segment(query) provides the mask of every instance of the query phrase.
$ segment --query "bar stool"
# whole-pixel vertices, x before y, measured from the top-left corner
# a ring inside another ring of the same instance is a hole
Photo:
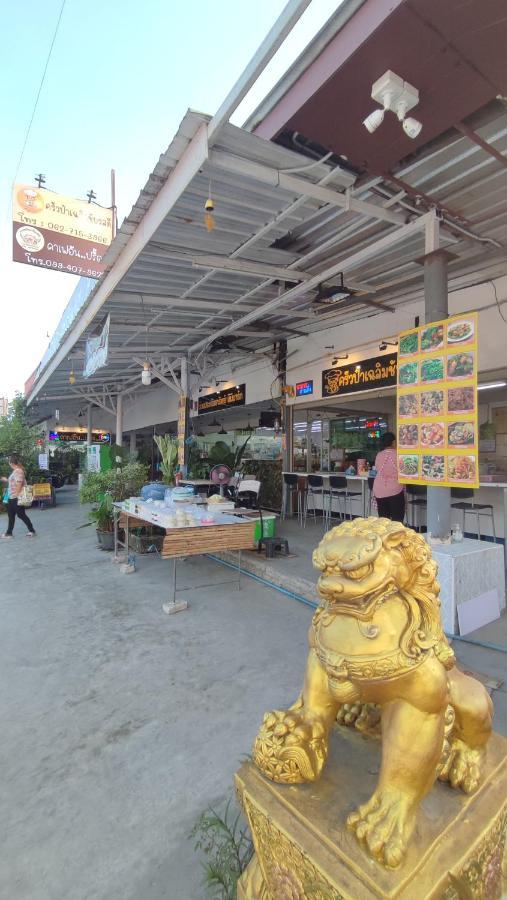
[[[289,507],[292,514],[292,496],[297,495],[297,515],[299,523],[302,524],[304,507],[304,495],[299,487],[299,475],[292,473],[285,473],[283,476],[283,489],[282,494],[281,519],[286,519],[287,497],[289,500]]]
[[[331,518],[332,508],[332,499],[337,497],[339,509],[343,499],[343,515],[340,509],[340,515],[342,519],[347,519],[347,501],[349,505],[349,516],[352,521],[352,514],[351,501],[354,498],[363,496],[361,492],[353,491],[349,491],[347,479],[345,476],[329,475],[330,494],[329,499],[329,519]]]
[[[329,490],[324,488],[324,480],[322,476],[318,475],[308,475],[307,480],[307,491],[304,500],[303,526],[306,527],[309,500],[311,499],[314,522],[316,522],[317,514],[316,500],[320,498],[322,502],[322,518],[325,525],[328,519],[328,508]]]
[[[419,531],[422,528],[419,522],[416,526],[416,509],[427,509],[427,490],[426,486],[418,485],[407,485],[406,491],[407,503],[407,515],[408,525]]]
[[[476,504],[473,499],[475,494],[474,490],[470,488],[451,488],[451,498],[461,498],[460,502],[450,504],[451,508],[463,511],[463,534],[466,530],[465,526],[466,516],[470,514],[476,516],[478,540],[482,540],[480,528],[480,516],[488,516],[491,520],[494,542],[497,542],[494,518],[493,504]],[[472,498],[472,502],[465,502],[465,498]]]

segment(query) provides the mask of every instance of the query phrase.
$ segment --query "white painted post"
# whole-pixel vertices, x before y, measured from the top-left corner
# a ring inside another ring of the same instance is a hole
[[[93,408],[92,404],[89,404],[87,410],[87,446],[91,445],[93,441]]]
[[[116,430],[115,441],[117,445],[122,446],[123,440],[123,436],[122,432],[123,426],[123,397],[120,393],[117,395],[116,406]]]

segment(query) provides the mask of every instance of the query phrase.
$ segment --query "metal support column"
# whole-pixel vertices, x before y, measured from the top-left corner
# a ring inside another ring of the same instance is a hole
[[[425,319],[427,323],[448,318],[448,297],[447,268],[448,260],[453,256],[446,251],[435,248],[435,243],[438,248],[438,231],[434,228],[430,237],[430,246],[426,248],[428,252],[424,258],[424,277]],[[451,525],[451,505],[450,488],[436,487],[428,487],[427,494],[427,530],[433,537],[444,538],[449,537]]]
[[[137,453],[137,435],[136,431],[130,431],[129,439],[130,437],[129,450],[131,457],[135,457]]]
[[[87,410],[87,446],[91,446],[93,439],[93,408],[92,404],[89,404]]]
[[[116,401],[116,430],[115,441],[118,446],[122,446],[123,438],[123,396],[118,393]]]

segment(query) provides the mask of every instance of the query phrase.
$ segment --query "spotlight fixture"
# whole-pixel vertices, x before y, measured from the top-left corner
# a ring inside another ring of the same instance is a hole
[[[406,135],[412,139],[417,138],[420,133],[422,129],[422,125],[419,121],[412,117],[408,117],[403,120],[402,126],[404,131]]]
[[[219,432],[217,432],[221,435],[226,435],[228,433],[224,428],[222,423],[222,426]]]
[[[318,286],[317,293],[314,300],[315,304],[325,304],[328,306],[339,302],[345,300],[355,293],[354,291],[344,285],[343,277],[343,273],[340,273],[340,284],[327,285],[323,283]]]
[[[407,112],[419,103],[419,93],[417,89],[390,70],[387,71],[372,85],[371,97],[384,108],[376,109],[362,121],[369,133],[373,133],[383,123],[385,111],[393,111],[401,123],[405,134],[412,139],[417,138],[422,129],[422,123],[411,117],[407,117]]]
[[[390,346],[397,347],[398,345],[398,341],[390,342],[392,341],[382,341],[379,345],[379,351],[385,351],[389,345]]]
[[[382,123],[384,119],[384,110],[380,109],[377,109],[370,113],[363,122],[363,123],[369,133],[373,133]]]
[[[151,384],[152,378],[151,370],[151,366],[149,362],[145,361],[143,364],[143,367],[141,371],[141,381],[144,386],[148,386]]]
[[[355,369],[357,371],[361,370],[361,364],[356,364]]]
[[[349,355],[347,354],[346,354],[342,356],[335,355],[332,360],[332,366],[337,365],[339,361],[343,360],[347,360]]]

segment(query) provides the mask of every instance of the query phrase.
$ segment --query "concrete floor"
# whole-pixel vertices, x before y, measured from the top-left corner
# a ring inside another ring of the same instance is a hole
[[[193,603],[188,611],[169,618],[159,608],[167,596],[169,565],[153,556],[138,557],[138,573],[123,576],[107,554],[96,550],[92,528],[75,530],[86,517],[77,504],[75,489],[62,489],[55,509],[30,512],[40,536],[33,543],[24,539],[22,522],[16,525],[16,540],[0,545],[2,627],[0,631],[1,807],[0,899],[19,900],[203,900],[199,862],[187,835],[201,812],[210,804],[221,806],[232,794],[233,776],[243,754],[248,753],[264,711],[291,703],[300,690],[306,655],[306,634],[313,610],[244,576],[241,592],[219,583],[235,577],[231,571],[200,557],[180,564],[178,574],[179,584],[209,584],[208,588],[182,594]],[[456,649],[464,666],[506,680],[507,655],[459,644]],[[507,694],[504,687],[494,692],[497,730],[507,733]]]

